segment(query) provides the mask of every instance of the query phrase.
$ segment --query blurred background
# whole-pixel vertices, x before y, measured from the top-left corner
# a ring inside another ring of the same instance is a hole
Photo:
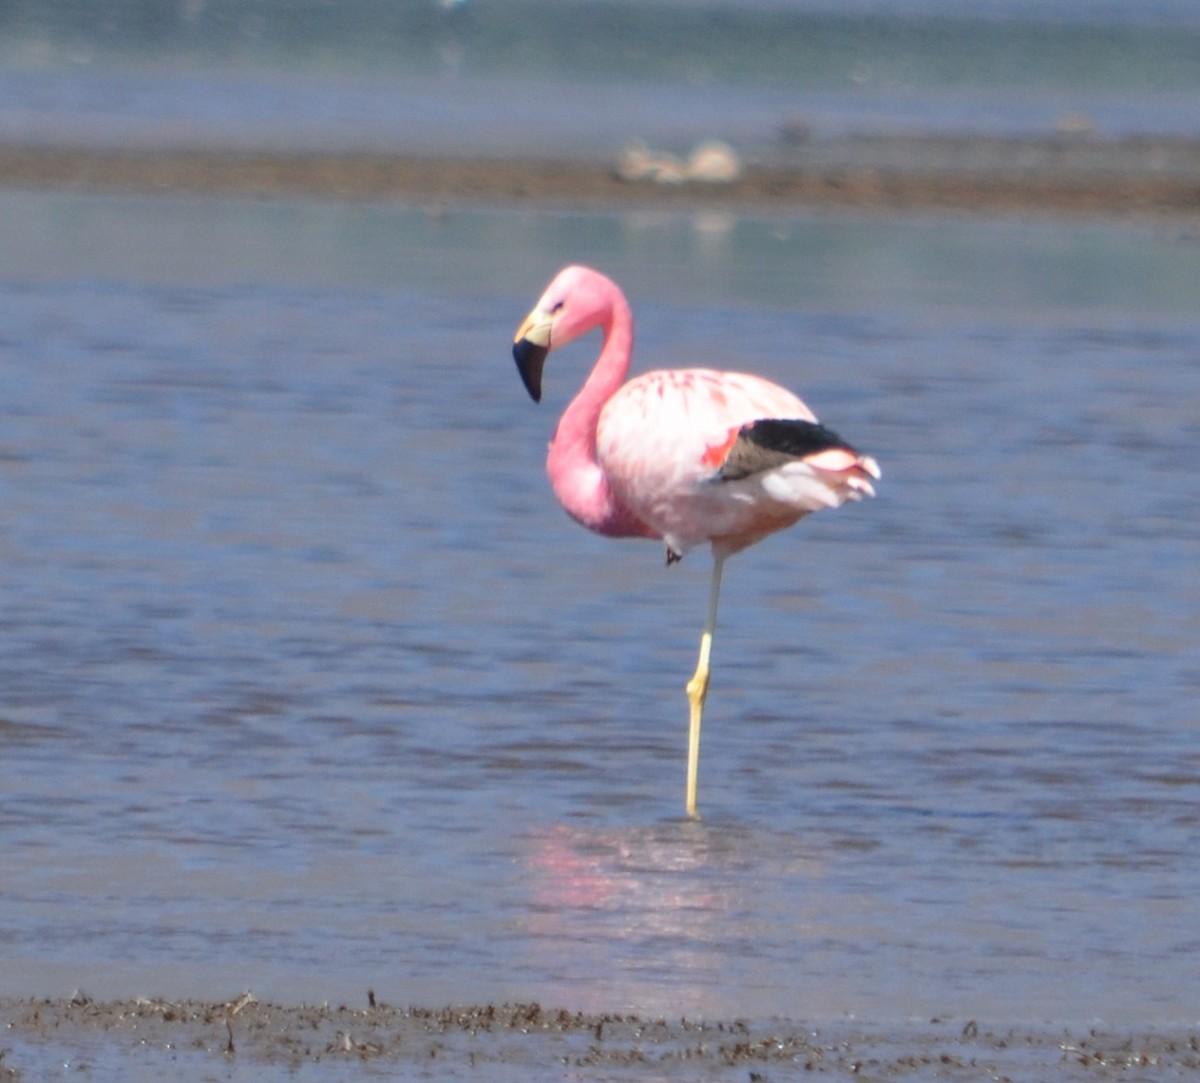
[[[76,0],[6,0],[0,10],[0,136],[6,140],[359,147],[466,153],[611,154],[628,139],[640,138],[678,152],[699,137],[720,137],[750,156],[790,151],[807,141],[857,134],[1196,136],[1200,121],[1200,26],[1191,0],[850,0],[743,0],[694,4],[657,0],[222,0],[112,0],[101,8]]]

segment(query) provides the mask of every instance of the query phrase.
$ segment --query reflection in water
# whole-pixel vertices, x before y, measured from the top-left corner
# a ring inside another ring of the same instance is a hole
[[[651,826],[614,829],[556,826],[526,836],[522,862],[527,872],[531,901],[526,930],[537,968],[555,977],[561,1001],[589,1009],[622,1009],[671,1014],[682,1010],[699,1014],[729,1012],[728,989],[740,982],[756,988],[752,999],[762,1001],[762,983],[750,977],[764,949],[762,922],[773,920],[769,910],[789,897],[788,915],[777,915],[798,942],[813,937],[813,917],[804,913],[822,873],[822,862],[779,834],[764,848],[762,834],[730,825],[711,827],[700,821],[677,820]],[[768,950],[777,932],[771,931],[764,940]]]

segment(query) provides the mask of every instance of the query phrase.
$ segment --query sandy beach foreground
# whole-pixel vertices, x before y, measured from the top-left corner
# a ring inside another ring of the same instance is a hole
[[[979,212],[1041,211],[1138,216],[1200,215],[1200,142],[1143,137],[1120,140],[1050,137],[1039,139],[928,137],[860,137],[810,145],[797,151],[747,163],[740,176],[730,183],[622,181],[610,162],[411,156],[399,153],[14,145],[0,146],[0,187],[278,198],[307,197],[359,200],[417,200],[434,204],[473,203],[531,204],[594,210],[633,204],[726,207],[772,212],[824,207],[893,210],[949,209]]]
[[[363,1007],[288,1006],[258,1002],[248,993],[227,1003],[169,1002],[142,999],[102,1003],[78,995],[70,999],[0,1001],[7,1048],[0,1057],[0,1079],[23,1080],[22,1051],[46,1047],[77,1049],[99,1041],[131,1052],[159,1049],[211,1069],[221,1064],[274,1065],[291,1070],[323,1064],[339,1073],[355,1063],[369,1062],[385,1068],[435,1067],[443,1075],[470,1067],[473,1077],[487,1078],[489,1065],[508,1078],[513,1068],[582,1070],[590,1075],[652,1071],[655,1078],[708,1078],[727,1070],[739,1078],[768,1079],[774,1069],[800,1069],[873,1078],[1004,1079],[1071,1079],[1175,1077],[1200,1070],[1200,1028],[1134,1029],[992,1026],[982,1020],[936,1019],[908,1024],[823,1023],[671,1020],[616,1014],[582,1014],[527,1004],[487,1004],[440,1008],[395,1008],[365,995]]]

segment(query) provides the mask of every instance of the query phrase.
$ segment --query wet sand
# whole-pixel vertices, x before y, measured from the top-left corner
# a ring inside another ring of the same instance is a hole
[[[365,1061],[387,1068],[422,1067],[444,1074],[467,1068],[486,1079],[489,1067],[506,1075],[522,1066],[548,1071],[563,1067],[594,1073],[652,1072],[655,1078],[707,1078],[726,1072],[735,1078],[768,1079],[773,1071],[801,1069],[873,1078],[1003,1079],[1073,1078],[1161,1078],[1200,1071],[1200,1028],[1134,1029],[992,1026],[985,1021],[940,1019],[897,1025],[864,1025],[853,1021],[816,1024],[778,1019],[766,1022],[670,1020],[618,1014],[583,1014],[526,1004],[488,1004],[439,1008],[401,1008],[385,1005],[368,992],[361,1006],[288,1006],[258,1002],[248,993],[227,1003],[171,1002],[141,999],[100,1004],[80,995],[70,999],[0,1001],[7,1050],[0,1059],[0,1079],[23,1080],[22,1050],[49,1044],[69,1049],[99,1040],[130,1050],[160,1049],[189,1054],[207,1071],[230,1062],[295,1069],[323,1064],[334,1070]]]
[[[282,198],[421,201],[437,205],[460,203],[526,204],[592,210],[639,204],[739,208],[773,213],[824,207],[891,210],[948,209],[986,213],[1024,211],[1167,217],[1200,215],[1200,141],[1146,138],[1118,140],[1056,136],[1041,139],[860,137],[806,145],[749,162],[736,182],[663,184],[650,180],[622,181],[611,162],[413,157],[397,153],[98,147],[0,145],[0,187]]]

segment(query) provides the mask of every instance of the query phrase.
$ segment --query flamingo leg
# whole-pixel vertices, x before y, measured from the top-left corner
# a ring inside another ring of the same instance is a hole
[[[690,710],[686,805],[687,815],[694,817],[697,813],[697,787],[701,720],[709,681],[711,649],[715,628],[724,558],[714,554],[714,561],[709,604],[705,627],[701,639],[697,668],[686,687]]]

